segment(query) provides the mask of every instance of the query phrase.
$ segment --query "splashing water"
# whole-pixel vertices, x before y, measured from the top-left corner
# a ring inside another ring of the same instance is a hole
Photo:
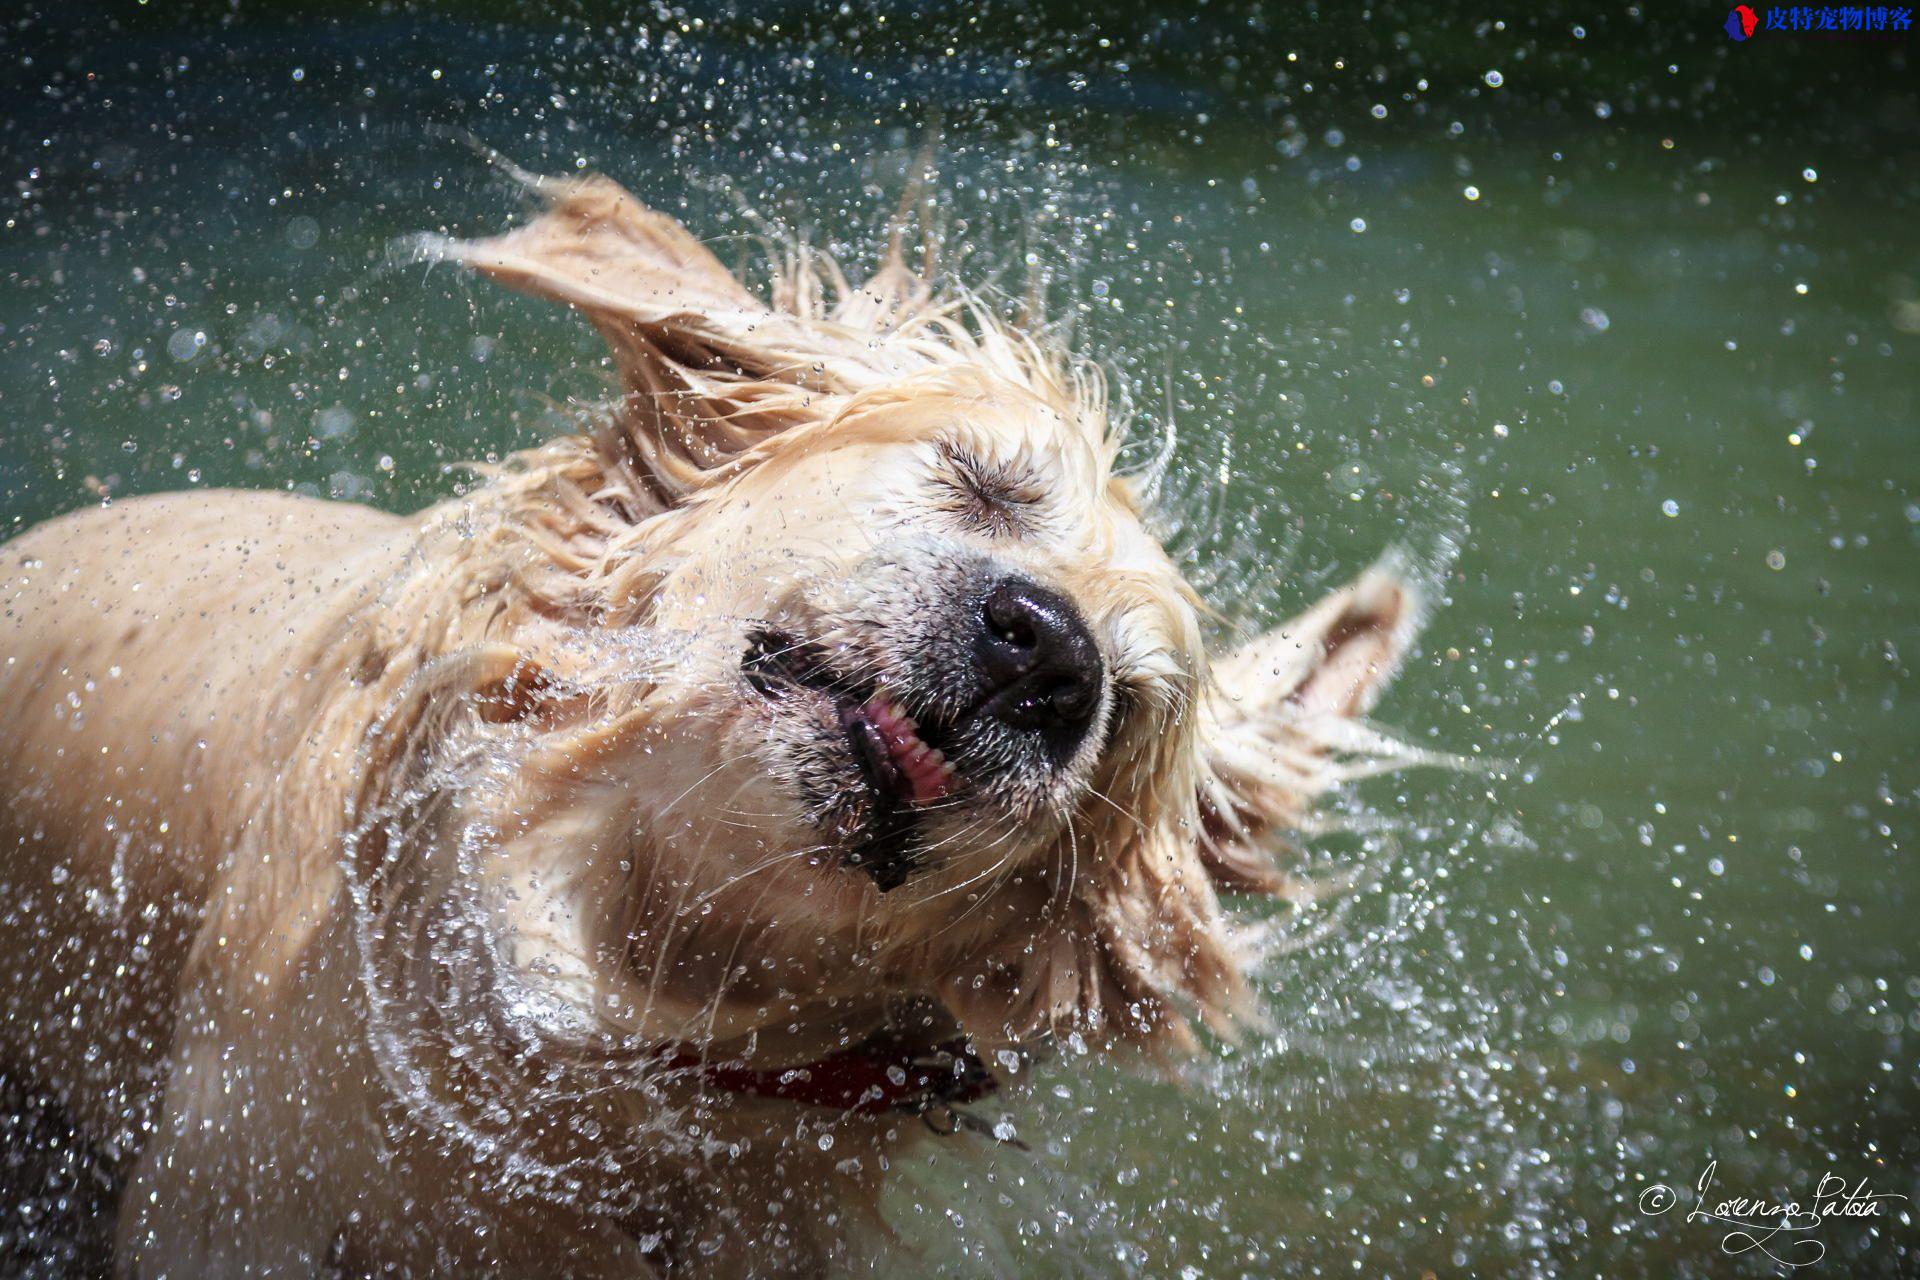
[[[605,21],[539,14],[483,28],[412,17],[374,31],[324,23],[299,42],[30,22],[6,57],[40,92],[0,135],[10,176],[0,375],[14,425],[0,463],[9,531],[78,505],[172,487],[271,486],[409,510],[469,486],[467,467],[573,429],[611,380],[584,326],[388,248],[422,229],[455,236],[495,225],[521,194],[436,126],[465,130],[537,173],[609,172],[698,229],[730,264],[797,237],[864,263],[929,134],[923,104],[944,106],[932,208],[955,255],[945,269],[1011,310],[1030,296],[1113,376],[1114,402],[1135,421],[1128,464],[1156,477],[1163,534],[1229,640],[1287,617],[1395,546],[1431,605],[1430,637],[1378,714],[1393,735],[1346,742],[1350,773],[1301,843],[1299,899],[1268,914],[1262,997],[1272,1026],[1161,1082],[1080,1051],[1020,1069],[1002,1121],[1034,1148],[933,1143],[894,1170],[887,1212],[903,1243],[937,1274],[1722,1273],[1716,1238],[1635,1211],[1645,1183],[1689,1184],[1710,1151],[1737,1188],[1800,1191],[1827,1167],[1917,1193],[1910,844],[1916,787],[1906,701],[1920,488],[1907,435],[1920,301],[1905,261],[1915,189],[1866,124],[1841,140],[1721,126],[1692,40],[1668,36],[1641,93],[1599,92],[1575,59],[1600,15],[1565,40],[1488,26],[1458,51],[1405,17],[1418,61],[1315,19],[1298,42],[1214,25],[1073,34],[1035,61],[973,22],[921,49],[823,18],[772,31],[642,14]],[[364,814],[348,857],[374,1058],[406,1124],[534,1195],[573,1204],[622,1156],[615,1126],[590,1123],[559,1153],[515,1150],[503,1119],[534,1103],[596,1113],[610,1079],[661,1070],[647,1044],[592,1034],[534,981],[478,1036],[490,975],[486,830],[418,800],[502,787],[507,757],[454,754]],[[9,1077],[0,1187],[29,1229],[0,1228],[0,1260],[86,1255],[114,1163],[65,1162],[15,1196],[16,1153],[75,1150],[52,1105]],[[1911,1265],[1910,1219],[1829,1241],[1859,1274]],[[376,830],[434,830],[432,873],[389,895]],[[460,1054],[484,1108],[449,1109],[427,1065]],[[533,1082],[514,1072],[513,1045],[573,1043],[566,1070]],[[1467,758],[1480,767],[1368,776],[1371,759]],[[699,1146],[682,1117],[666,1112],[630,1140]],[[1505,113],[1544,100],[1567,129],[1548,138]],[[673,658],[672,638],[634,634],[633,672]],[[1528,87],[1535,65],[1559,67],[1559,88]],[[1806,48],[1782,62],[1826,84]]]

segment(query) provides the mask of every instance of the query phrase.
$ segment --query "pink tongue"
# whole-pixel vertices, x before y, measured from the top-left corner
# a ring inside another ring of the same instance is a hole
[[[861,711],[880,734],[892,761],[907,781],[911,801],[916,804],[928,804],[948,794],[953,786],[953,780],[942,760],[935,756],[918,736],[912,721],[895,713],[891,705],[883,699],[874,699],[864,706]]]

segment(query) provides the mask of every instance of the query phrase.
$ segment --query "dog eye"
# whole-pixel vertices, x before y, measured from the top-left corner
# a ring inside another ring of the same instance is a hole
[[[951,446],[940,447],[944,468],[938,480],[949,496],[939,506],[973,528],[997,536],[1016,536],[1026,529],[1041,498],[1037,484],[1030,477],[1012,466],[986,461]]]

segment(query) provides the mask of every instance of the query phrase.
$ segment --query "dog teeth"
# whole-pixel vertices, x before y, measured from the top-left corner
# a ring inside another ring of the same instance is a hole
[[[894,764],[907,778],[914,803],[929,803],[947,794],[957,782],[957,770],[941,751],[934,749],[919,736],[917,723],[895,699],[877,696],[862,709],[869,722],[879,733]]]

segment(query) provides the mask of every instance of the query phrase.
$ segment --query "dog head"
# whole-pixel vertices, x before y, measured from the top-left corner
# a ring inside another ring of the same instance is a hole
[[[1120,442],[1098,377],[960,294],[942,297],[894,251],[866,284],[850,289],[831,264],[797,254],[762,302],[681,226],[602,179],[543,184],[552,207],[527,227],[490,240],[435,246],[494,278],[581,309],[608,340],[623,386],[591,445],[542,452],[502,480],[537,567],[520,574],[538,620],[563,615],[597,631],[677,638],[630,707],[586,693],[575,704],[600,752],[613,719],[645,726],[624,736],[636,800],[620,821],[646,829],[645,894],[627,892],[626,937],[650,936],[652,981],[669,968],[693,990],[739,992],[741,1031],[792,1021],[803,1004],[905,994],[938,1000],[973,1035],[1012,1043],[1067,1029],[1184,1041],[1190,1011],[1223,1026],[1241,1006],[1246,955],[1219,908],[1216,887],[1246,881],[1275,805],[1302,801],[1315,784],[1298,762],[1328,750],[1301,737],[1297,761],[1252,745],[1225,774],[1211,767],[1228,722],[1271,723],[1364,710],[1412,634],[1411,596],[1332,617],[1289,649],[1293,675],[1259,657],[1246,681],[1265,716],[1216,713],[1196,598],[1144,524],[1140,493],[1116,465]],[[1314,679],[1342,665],[1358,673],[1337,699],[1313,695]],[[679,934],[658,925],[665,882],[676,919],[701,909]]]
[[[678,540],[687,549],[654,601],[654,619],[667,628],[713,627],[716,616],[739,620],[739,653],[705,675],[712,723],[725,726],[723,751],[748,764],[741,786],[794,817],[782,839],[818,844],[821,857],[855,868],[885,894],[926,878],[908,897],[1025,868],[1052,850],[1127,733],[1179,740],[1205,664],[1193,605],[1179,576],[1142,527],[1127,484],[1111,474],[1111,452],[1098,406],[1044,379],[963,366],[933,369],[851,396],[820,423],[771,440],[748,469],[698,498]]]

